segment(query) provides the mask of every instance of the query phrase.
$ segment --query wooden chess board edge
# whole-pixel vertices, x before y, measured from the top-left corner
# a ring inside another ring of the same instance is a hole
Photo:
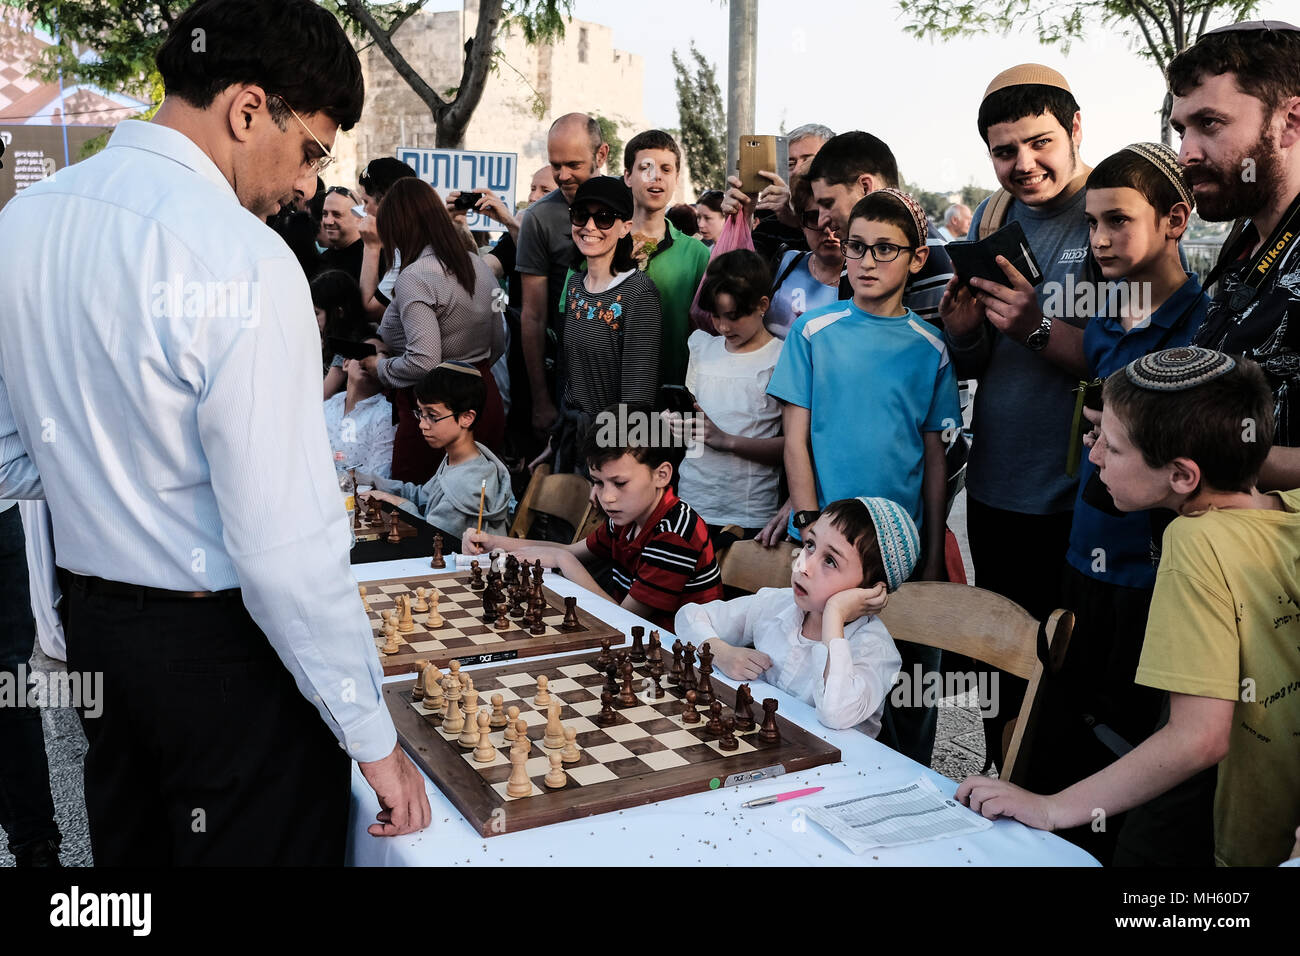
[[[493,791],[475,767],[450,745],[432,725],[410,706],[413,680],[385,684],[383,690],[403,748],[478,833],[485,838],[639,806],[718,788],[733,774],[758,770],[780,764],[788,774],[842,761],[839,749],[778,715],[782,736],[782,743],[714,761],[656,771],[582,787],[554,791],[510,802]],[[484,693],[490,695],[487,680],[518,668],[514,666],[477,672],[474,676],[485,683]],[[729,708],[734,707],[734,689],[715,682],[715,695]],[[591,661],[591,657],[555,661],[556,665]]]

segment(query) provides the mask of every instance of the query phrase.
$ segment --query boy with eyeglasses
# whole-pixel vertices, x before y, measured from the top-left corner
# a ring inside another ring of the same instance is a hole
[[[908,279],[923,269],[928,255],[926,214],[912,197],[891,187],[873,191],[854,205],[847,220],[843,250],[853,299],[806,312],[792,325],[767,392],[783,402],[784,460],[792,505],[789,531],[794,538],[826,502],[861,494],[891,499],[905,508],[922,534],[922,559],[918,564],[921,580],[944,579],[945,471],[943,432],[960,427],[961,417],[954,372],[942,337],[902,303]],[[927,763],[933,744],[932,711],[907,731],[898,726],[892,742],[914,759]]]
[[[506,534],[509,509],[514,504],[509,470],[488,448],[474,440],[474,426],[486,402],[486,390],[480,371],[470,364],[445,361],[430,371],[415,388],[416,413],[422,435],[429,445],[446,453],[431,479],[421,486],[357,472],[357,484],[371,484],[375,489],[368,496],[389,502],[424,519],[453,541],[477,526],[480,506],[482,502],[482,530],[494,534]]]

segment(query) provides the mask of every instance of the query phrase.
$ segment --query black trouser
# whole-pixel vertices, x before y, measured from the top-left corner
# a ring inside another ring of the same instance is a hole
[[[969,542],[976,586],[999,594],[1016,602],[1038,620],[1044,620],[1061,605],[1061,569],[1064,565],[1072,520],[1072,512],[1035,515],[997,509],[981,503],[968,495],[967,517]],[[1018,715],[1027,685],[1025,681],[1000,671],[997,685],[999,694],[997,715],[983,718],[987,757],[1000,766],[1003,729]]]
[[[16,854],[26,846],[49,840],[61,840],[55,820],[40,708],[26,706],[29,681],[18,682],[20,672],[26,674],[35,641],[23,529],[17,506],[0,513],[0,678],[15,696],[12,707],[0,700],[0,825],[8,836],[10,850]]]
[[[350,786],[350,762],[313,706],[306,700],[237,596],[196,599],[133,598],[98,593],[92,581],[89,589],[74,584],[63,589],[69,671],[103,675],[99,717],[82,708],[82,722],[90,746],[85,759],[85,788],[92,849],[96,865],[342,865],[344,857]]]

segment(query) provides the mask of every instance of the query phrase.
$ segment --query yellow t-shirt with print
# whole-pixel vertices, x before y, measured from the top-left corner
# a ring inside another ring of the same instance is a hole
[[[1236,701],[1228,754],[1219,765],[1214,812],[1216,861],[1221,865],[1277,865],[1287,858],[1300,817],[1300,492],[1279,493],[1284,510],[1225,509],[1176,518],[1166,530],[1137,679],[1140,684],[1181,694]]]

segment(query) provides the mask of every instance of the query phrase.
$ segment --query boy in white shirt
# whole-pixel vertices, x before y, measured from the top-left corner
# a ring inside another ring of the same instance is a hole
[[[919,551],[919,534],[906,509],[887,499],[862,497],[831,502],[803,533],[803,543],[794,556],[790,589],[764,588],[756,594],[732,600],[682,606],[675,619],[675,635],[698,645],[710,641],[715,666],[732,680],[762,679],[816,707],[819,721],[835,730],[856,727],[873,737],[879,734],[885,700],[901,665],[901,657],[877,612],[885,606],[885,591],[895,591],[913,572]]]

